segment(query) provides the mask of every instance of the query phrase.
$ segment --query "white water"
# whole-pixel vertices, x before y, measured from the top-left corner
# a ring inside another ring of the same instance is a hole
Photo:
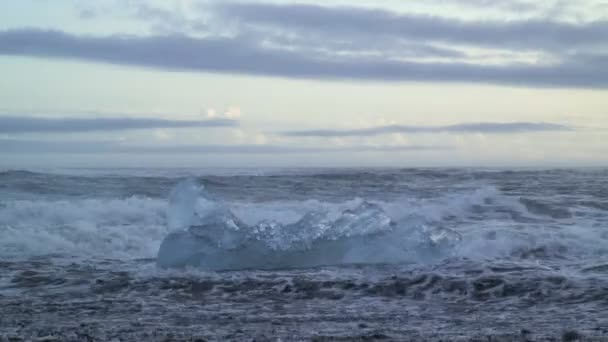
[[[50,254],[92,258],[130,259],[156,257],[163,240],[171,232],[178,230],[184,231],[203,220],[221,219],[221,215],[233,215],[241,232],[236,234],[222,225],[213,232],[215,238],[232,240],[247,252],[248,258],[254,255],[273,258],[283,255],[274,252],[315,251],[323,263],[396,262],[430,262],[446,256],[466,257],[477,259],[508,256],[515,251],[547,246],[555,253],[568,253],[580,255],[598,255],[606,252],[606,236],[591,226],[595,223],[563,219],[557,220],[532,214],[515,198],[503,195],[494,187],[488,186],[472,191],[462,191],[431,199],[403,198],[391,202],[369,201],[359,198],[337,203],[327,202],[312,199],[303,201],[249,202],[222,203],[209,201],[196,183],[189,181],[178,184],[168,200],[134,197],[119,199],[19,200],[4,202],[0,207],[0,258],[21,258]],[[523,225],[513,221],[513,215],[531,219]],[[234,251],[235,245],[220,252]],[[197,245],[191,238],[186,245]],[[184,246],[177,245],[172,247],[182,250]],[[245,257],[237,253],[228,256]]]
[[[166,220],[167,202],[155,199],[132,197],[133,198],[105,200],[97,199],[51,201],[44,200],[32,201],[27,200],[10,202],[0,209],[0,257],[24,257],[53,254],[87,257],[116,258],[133,258],[152,257],[156,254],[160,241],[169,231]]]
[[[247,204],[236,205],[234,211],[224,205],[211,203],[200,193],[197,207],[185,202],[178,210],[191,223],[191,227],[173,233],[166,238],[159,251],[158,263],[165,267],[198,266],[207,269],[297,267],[333,264],[372,263],[427,263],[450,257],[465,257],[479,259],[509,256],[514,253],[525,254],[531,250],[548,248],[550,253],[561,253],[572,247],[581,251],[601,251],[602,245],[595,244],[586,229],[586,236],[577,239],[578,227],[572,227],[569,231],[544,229],[547,220],[528,212],[525,206],[515,199],[504,196],[494,187],[486,187],[464,194],[450,194],[439,199],[423,201],[411,199],[388,203],[373,203],[358,199],[336,204],[308,201],[295,203]],[[526,230],[513,229],[512,217],[529,220]],[[184,188],[180,203],[185,198],[192,198],[193,185],[179,184],[177,189]],[[482,214],[484,219],[474,218]]]

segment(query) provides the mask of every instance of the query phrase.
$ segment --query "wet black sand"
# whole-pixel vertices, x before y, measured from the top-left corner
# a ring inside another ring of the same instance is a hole
[[[467,276],[449,275],[439,271],[422,273],[392,268],[352,268],[347,271],[331,268],[302,270],[229,272],[219,273],[165,272],[156,270],[151,260],[127,264],[109,261],[91,266],[84,263],[58,263],[42,259],[0,263],[2,274],[0,297],[0,340],[7,341],[385,341],[608,341],[608,283],[591,276],[583,282],[576,282],[547,271],[531,269],[499,269],[471,272]],[[131,272],[134,267],[148,269],[148,272]]]

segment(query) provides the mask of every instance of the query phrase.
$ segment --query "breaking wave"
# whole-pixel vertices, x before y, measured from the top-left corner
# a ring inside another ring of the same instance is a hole
[[[169,231],[166,224],[166,201],[142,197],[129,197],[131,198],[104,200],[99,199],[65,200],[50,201],[46,200],[22,200],[6,202],[0,208],[0,257],[18,258],[45,255],[62,255],[106,258],[111,259],[138,258],[153,257],[158,249],[158,243]]]
[[[228,205],[210,200],[204,196],[202,187],[191,180],[179,184],[171,194],[169,220],[174,231],[163,240],[156,261],[162,267],[176,267],[193,266],[208,270],[243,269],[266,269],[349,264],[392,263],[422,263],[435,262],[447,257],[484,258],[506,257],[539,258],[566,253],[570,247],[577,250],[577,242],[570,246],[564,245],[565,232],[552,233],[545,231],[538,232],[501,230],[500,221],[506,219],[541,225],[545,223],[550,212],[539,210],[537,205],[530,210],[531,203],[504,196],[494,187],[486,187],[463,194],[450,194],[434,201],[415,199],[386,203],[356,199],[345,203],[331,204],[312,201],[300,202],[290,215],[289,205],[282,204],[269,215],[276,218],[259,220],[259,210],[255,209],[255,204],[237,205],[231,210]],[[587,241],[577,241],[581,251],[588,250]],[[296,213],[303,208],[308,209],[302,214]],[[489,222],[494,222],[495,227],[487,227]],[[560,219],[570,217],[559,214]],[[247,213],[253,213],[253,217],[248,217]]]
[[[295,200],[254,201],[249,199],[224,201],[215,199],[193,180],[177,183],[167,200],[155,197],[127,196],[120,198],[82,198],[78,197],[0,200],[0,255],[3,259],[50,255],[90,258],[125,259],[156,258],[161,267],[196,266],[207,270],[252,268],[261,269],[346,264],[393,263],[432,263],[449,258],[468,258],[476,260],[498,258],[536,259],[545,258],[566,258],[570,255],[585,256],[608,255],[605,242],[608,236],[592,217],[599,212],[587,207],[568,208],[549,202],[506,195],[494,186],[459,189],[437,196],[412,195],[384,201],[359,198],[331,202],[317,199]],[[589,226],[580,215],[589,212]]]

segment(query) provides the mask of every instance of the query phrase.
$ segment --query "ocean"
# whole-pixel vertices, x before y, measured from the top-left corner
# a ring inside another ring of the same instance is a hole
[[[608,341],[608,170],[604,169],[408,169],[157,169],[0,170],[0,341],[40,340],[49,341],[549,341]]]

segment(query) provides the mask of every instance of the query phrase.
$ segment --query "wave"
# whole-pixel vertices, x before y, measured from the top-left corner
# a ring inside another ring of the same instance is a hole
[[[13,170],[14,169],[10,169],[8,170],[1,170],[0,173],[0,178],[14,177],[33,176],[37,175],[41,175],[44,173],[35,172],[27,170],[21,170],[17,169]]]
[[[371,301],[375,297],[398,299],[406,298],[418,301],[431,300],[441,300],[456,303],[470,302],[477,303],[507,301],[520,307],[526,307],[542,304],[575,304],[588,303],[605,306],[606,278],[608,263],[583,269],[579,272],[570,272],[561,268],[545,267],[536,263],[495,261],[490,263],[465,260],[451,260],[436,264],[432,268],[413,265],[355,265],[344,267],[327,267],[302,270],[274,270],[270,271],[248,270],[217,272],[201,272],[195,268],[184,271],[154,269],[149,260],[139,260],[125,268],[124,264],[109,262],[90,267],[74,263],[62,264],[38,259],[27,261],[3,261],[4,276],[11,291],[25,295],[33,290],[49,294],[67,288],[78,289],[80,297],[88,292],[95,296],[118,295],[122,298],[139,298],[142,293],[157,299],[170,298],[204,299],[231,298],[239,301],[245,298],[299,300],[313,299],[338,301],[343,299],[364,298]],[[122,266],[123,271],[115,271]]]
[[[608,255],[605,244],[608,237],[598,224],[597,211],[591,212],[588,222],[579,218],[575,221],[563,212],[553,212],[559,205],[532,202],[504,194],[495,186],[482,186],[475,189],[455,188],[440,196],[408,196],[385,200],[362,198],[333,201],[321,199],[258,200],[242,199],[222,201],[214,198],[193,180],[178,183],[167,200],[159,196],[126,196],[119,198],[44,198],[0,200],[0,258],[22,258],[48,254],[86,258],[130,259],[158,257],[158,264],[167,267],[195,265],[204,269],[305,267],[326,264],[383,263],[433,263],[446,258],[516,258],[520,259],[563,258],[572,256]],[[107,190],[109,194],[117,192],[105,183],[98,188],[80,188],[79,192]],[[155,179],[139,180],[137,186],[146,187],[146,181],[154,183]],[[163,186],[169,187],[171,180],[163,179]]]
[[[7,202],[0,208],[0,257],[9,258],[51,254],[109,258],[153,257],[157,251],[159,242],[169,231],[166,224],[166,201],[139,197],[107,200],[95,199],[46,201],[48,200],[23,200]]]
[[[428,200],[412,199],[387,203],[356,199],[347,203],[328,205],[310,201],[306,203],[308,210],[296,220],[285,220],[283,210],[278,210],[274,220],[243,220],[225,204],[211,201],[204,196],[203,188],[191,180],[179,184],[171,195],[172,229],[178,229],[163,239],[156,261],[162,267],[178,267],[193,266],[208,270],[243,269],[267,269],[329,265],[383,263],[430,263],[450,257],[477,258],[514,257],[527,259],[559,256],[572,250],[602,252],[600,245],[590,250],[588,244],[592,242],[589,233],[576,237],[577,232],[549,231],[527,231],[489,227],[484,224],[494,221],[499,228],[505,221],[541,225],[554,221],[546,219],[555,215],[545,207],[502,195],[495,187],[483,187],[472,192],[448,194],[440,199]],[[570,243],[569,239],[578,241]]]
[[[257,298],[274,298],[280,296],[295,300],[311,299],[339,301],[345,298],[379,297],[390,298],[407,298],[419,301],[438,299],[453,302],[471,301],[481,303],[500,300],[520,300],[519,305],[526,307],[551,303],[567,304],[596,303],[606,295],[601,281],[590,277],[570,277],[555,271],[532,266],[503,269],[486,267],[478,272],[471,270],[467,273],[451,274],[446,270],[440,269],[435,272],[413,272],[406,270],[399,270],[399,276],[388,277],[381,275],[376,277],[351,275],[347,277],[332,273],[332,277],[314,277],[304,274],[300,275],[273,273],[273,277],[262,277],[249,273],[243,275],[231,273],[229,277],[187,276],[175,276],[144,278],[147,286],[155,288],[170,288],[194,297],[253,296]],[[125,291],[127,287],[138,287],[137,280],[122,287],[113,286],[112,290]]]

